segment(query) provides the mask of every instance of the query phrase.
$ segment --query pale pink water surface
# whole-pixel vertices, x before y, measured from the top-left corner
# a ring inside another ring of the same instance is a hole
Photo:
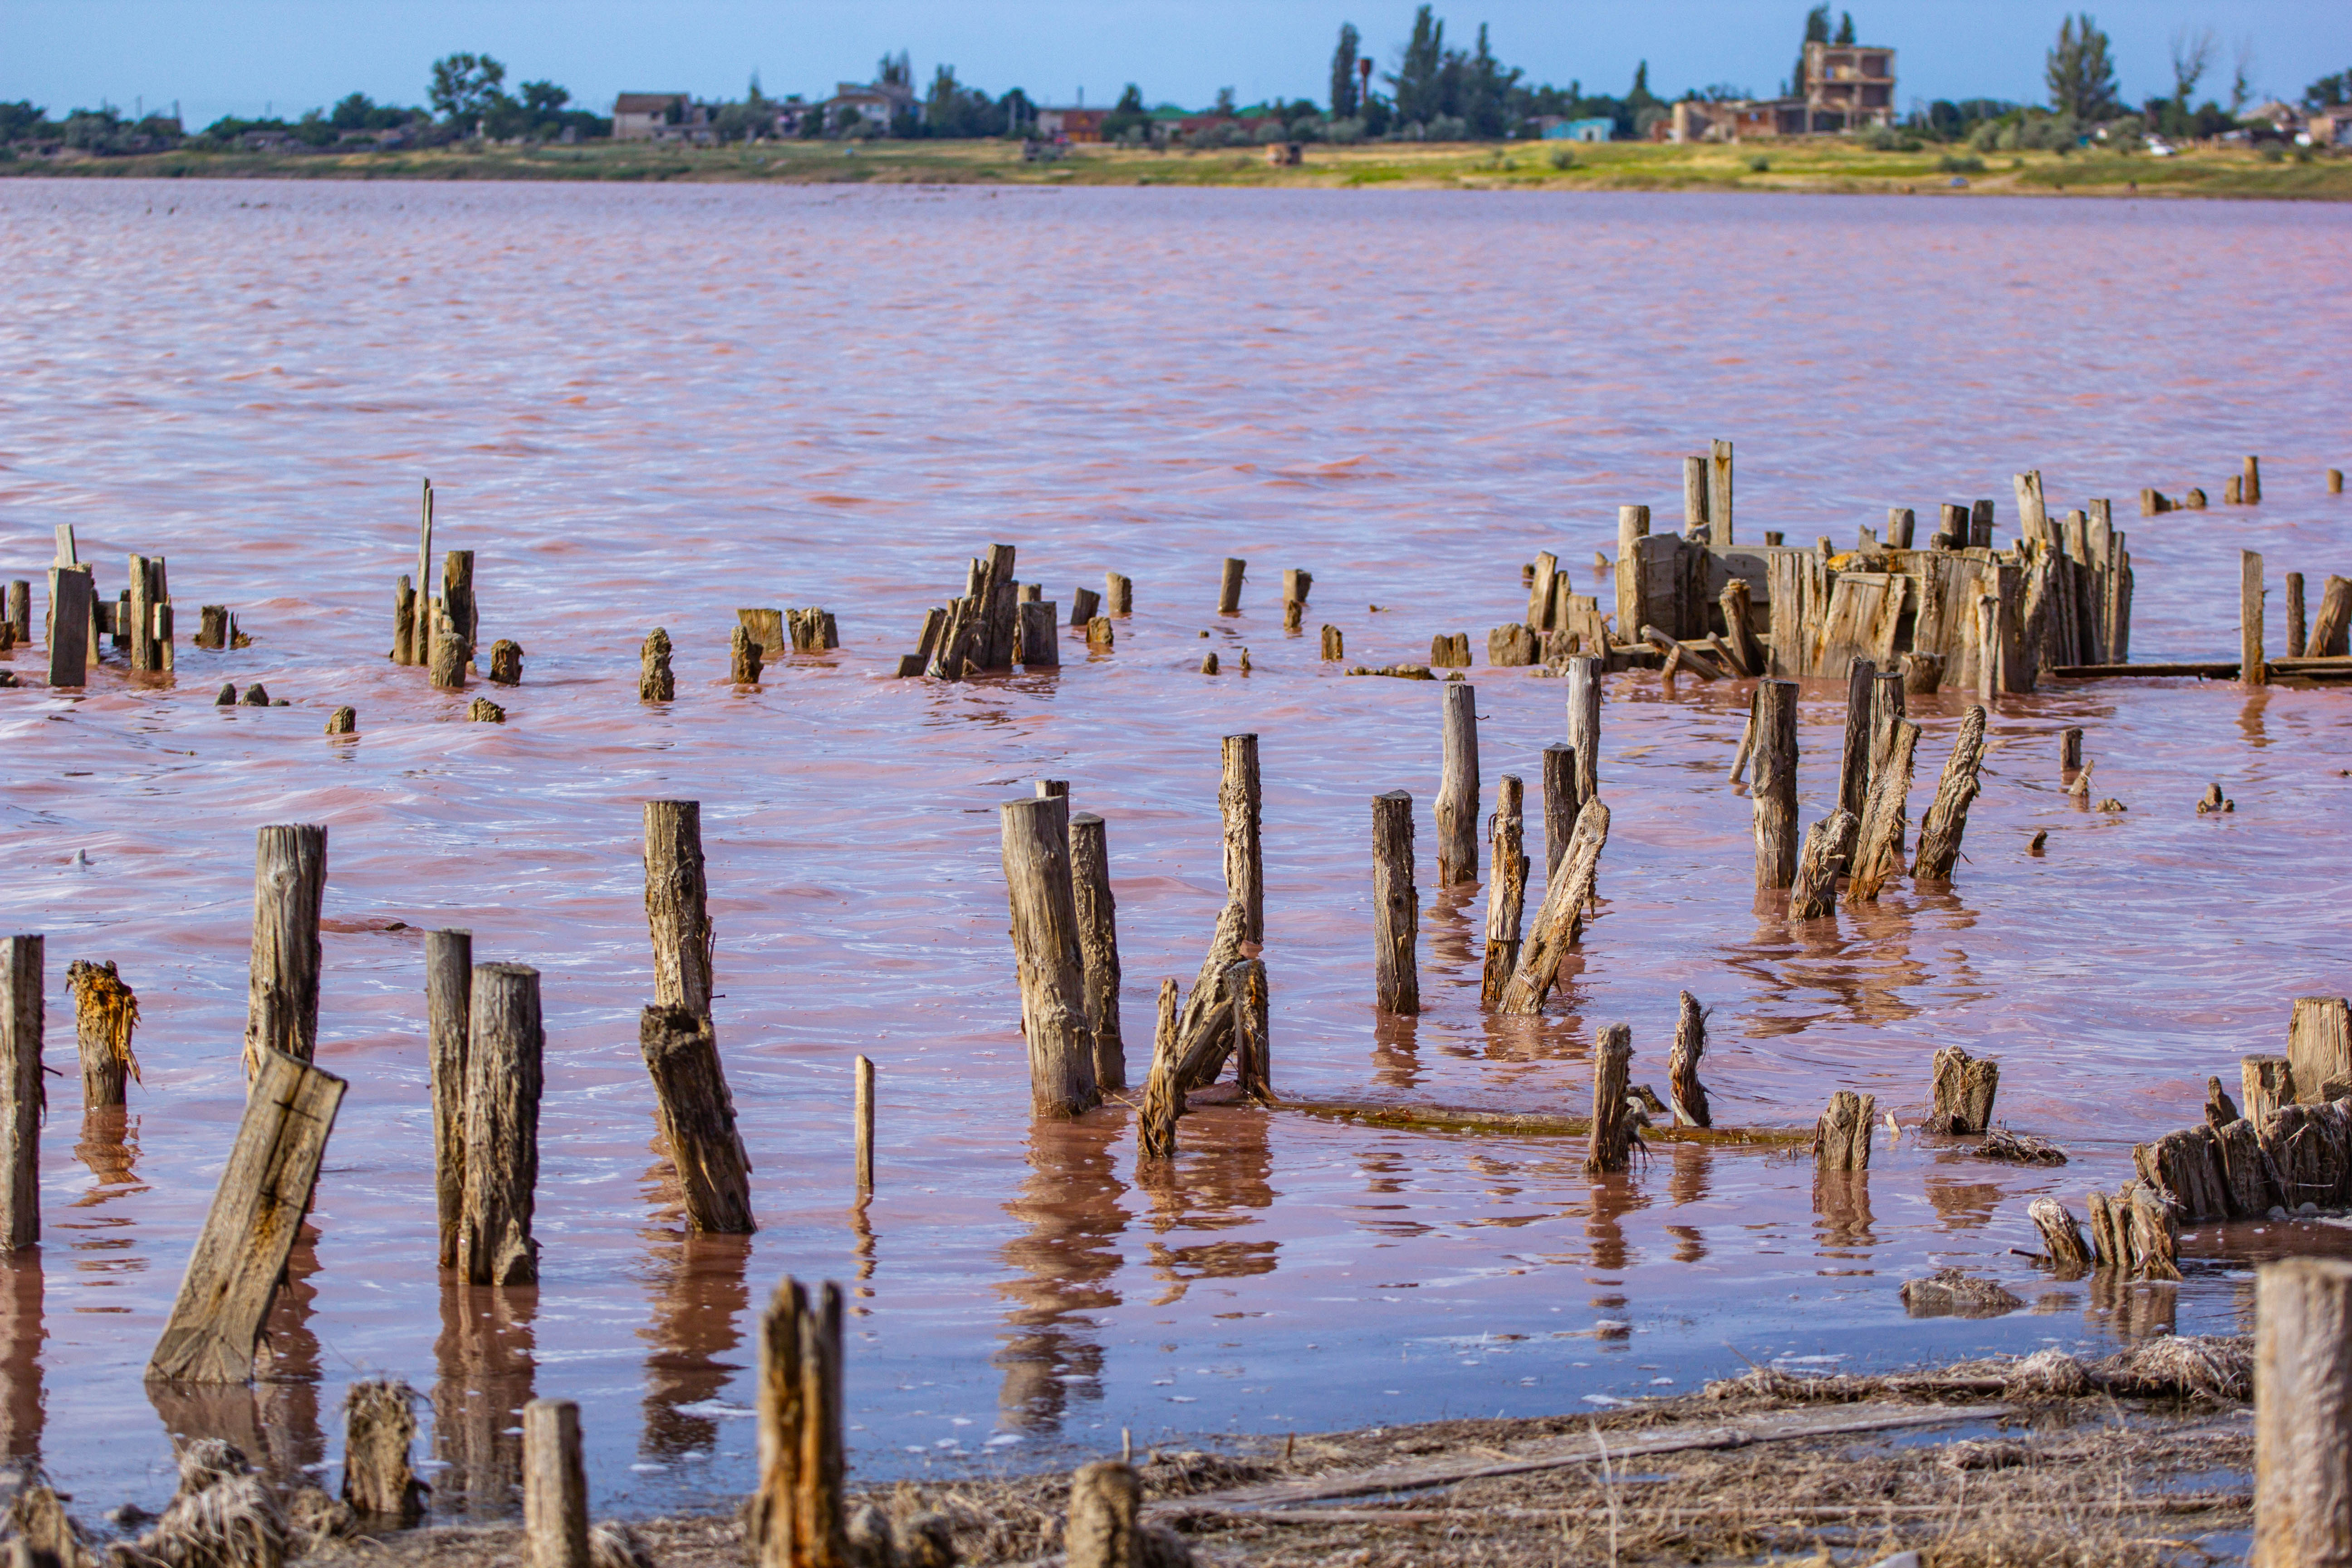
[[[2011,473],[2039,466],[2055,506],[2113,496],[2137,563],[2137,658],[2235,657],[2236,550],[2263,549],[2278,575],[2352,568],[2345,505],[2320,479],[2346,459],[2344,211],[2311,205],[1360,192],[959,191],[0,182],[0,577],[37,577],[65,521],[112,595],[129,551],[166,554],[183,629],[204,602],[234,605],[253,646],[180,656],[173,687],[0,691],[0,923],[47,934],[50,1084],[41,1247],[0,1267],[0,1436],[89,1507],[167,1493],[168,1429],[240,1432],[279,1470],[333,1471],[344,1386],[381,1372],[427,1389],[440,1515],[504,1511],[520,1399],[580,1399],[600,1511],[720,1502],[750,1479],[750,1310],[785,1272],[849,1286],[852,1461],[866,1479],[1034,1461],[1223,1432],[1591,1407],[1785,1356],[1878,1364],[2243,1321],[2249,1248],[2326,1245],[2317,1226],[2198,1239],[2189,1279],[2111,1296],[2035,1274],[2026,1202],[2119,1181],[2133,1141],[2198,1118],[2205,1077],[2281,1042],[2293,995],[2346,991],[2347,693],[2178,681],[2091,683],[2002,700],[1958,878],[1799,935],[1750,903],[1749,803],[1724,784],[1745,689],[1612,678],[1601,770],[1615,817],[1598,915],[1552,1016],[1525,1027],[1476,1006],[1482,902],[1430,896],[1417,1021],[1371,1009],[1367,797],[1412,790],[1430,881],[1437,689],[1341,676],[1316,658],[1314,626],[1343,627],[1351,663],[1425,658],[1430,637],[1517,618],[1521,563],[1552,548],[1589,589],[1622,500],[1675,514],[1681,453],[1737,441],[1738,530],[1849,539],[1889,507],[1994,496],[2011,541]],[[2003,1118],[2074,1152],[2063,1170],[2012,1170],[1906,1140],[1877,1155],[1864,1203],[1816,1213],[1807,1163],[1763,1152],[1668,1147],[1626,1178],[1588,1179],[1568,1142],[1396,1131],[1230,1107],[1188,1118],[1173,1177],[1139,1183],[1125,1110],[1032,1129],[997,856],[996,805],[1051,774],[1110,822],[1131,1042],[1146,1041],[1159,977],[1192,974],[1219,905],[1218,736],[1262,736],[1276,1087],[1295,1096],[1575,1110],[1598,1026],[1631,1023],[1637,1079],[1661,1080],[1679,989],[1713,1007],[1707,1079],[1719,1122],[1795,1127],[1848,1085],[1915,1120],[1940,1044],[1999,1057]],[[284,820],[331,826],[320,1062],[352,1081],[264,1384],[212,1398],[149,1397],[141,1379],[238,1117],[254,829]],[[543,973],[548,1036],[536,1289],[474,1301],[436,1277],[419,932],[447,924]],[[749,1243],[687,1241],[657,1154],[634,1018],[651,994],[637,826],[646,797],[700,799],[719,933],[719,1025],[763,1227]],[[1111,568],[1138,584],[1115,652],[956,687],[887,674],[991,541],[1061,604]],[[484,630],[529,652],[498,728],[383,658],[422,474],[440,487],[439,545],[476,550]],[[114,958],[143,1008],[129,1129],[82,1128],[65,963]],[[1563,735],[1561,682],[1476,669],[1486,787]],[[845,647],[730,689],[725,643],[737,605],[829,606]],[[1943,1264],[2003,1279],[2031,1308],[1986,1322],[1906,1320],[1895,1288]],[[879,1191],[853,1212],[850,1063],[881,1066]],[[1833,790],[1839,695],[1820,687],[1803,705],[1805,816]],[[2120,816],[2076,810],[2058,788],[2056,731],[2078,723]],[[678,700],[637,702],[635,645],[657,623],[677,641]],[[1926,700],[1920,810],[1965,700]],[[2139,486],[2205,487],[2215,510],[2137,520]],[[1316,574],[1305,638],[1280,631],[1278,571]],[[2242,453],[2266,460],[2260,509],[2217,504]],[[1251,561],[1243,615],[1213,614],[1223,556]],[[291,708],[215,710],[221,681],[263,681]],[[355,742],[320,733],[340,703],[359,710]],[[2193,815],[2216,779],[2236,812]]]

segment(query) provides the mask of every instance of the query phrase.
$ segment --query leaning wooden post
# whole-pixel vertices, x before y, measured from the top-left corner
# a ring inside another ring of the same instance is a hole
[[[1788,888],[1795,879],[1798,857],[1797,773],[1798,766],[1797,685],[1794,681],[1765,680],[1758,686],[1755,700],[1752,800],[1756,889],[1766,890]]]
[[[734,1110],[709,1016],[680,1008],[651,1006],[641,1012],[640,1047],[656,1092],[656,1125],[678,1178],[688,1227],[698,1233],[750,1235],[757,1230],[749,1199],[750,1160],[738,1131]]]
[[[778,1286],[761,1321],[758,1343],[758,1489],[750,1500],[746,1526],[757,1568],[843,1568],[848,1560],[842,1489],[845,1471],[842,1425],[842,1295],[837,1284],[824,1283],[814,1303],[801,1283],[787,1276]]]
[[[1116,910],[1108,862],[1107,826],[1102,816],[1081,812],[1069,818],[1068,837],[1075,912],[1082,963],[1087,1022],[1094,1034],[1097,1088],[1106,1094],[1127,1087],[1119,1003],[1122,974],[1117,940]],[[1228,783],[1231,777],[1231,741],[1255,737],[1228,737]],[[1253,828],[1256,813],[1250,812]]]
[[[506,1286],[537,1283],[537,1247],[532,1233],[538,1160],[538,1122],[542,1078],[543,1038],[539,971],[526,965],[481,963],[472,970],[465,1126],[466,1167],[457,1263],[471,1284]]]
[[[472,935],[469,931],[452,929],[428,932],[425,943],[428,1053],[436,1156],[436,1184],[439,1236],[438,1262],[444,1268],[457,1266],[466,1180],[465,1124],[472,974]]]
[[[345,1081],[280,1051],[263,1051],[237,1133],[190,1258],[169,1320],[146,1371],[151,1378],[197,1384],[245,1384],[252,1379],[256,1347],[299,1228],[294,1219],[308,1212],[330,1131],[347,1086]]]
[[[1498,1004],[1511,973],[1515,971],[1521,944],[1522,918],[1529,860],[1524,850],[1523,784],[1517,776],[1506,774],[1499,783],[1495,813],[1491,820],[1492,864],[1481,1000],[1488,1007]]]
[[[1479,862],[1477,845],[1479,784],[1475,689],[1465,683],[1448,683],[1443,689],[1443,773],[1434,808],[1437,841],[1438,883],[1441,887],[1477,881]]]
[[[76,1003],[78,1046],[85,1110],[122,1108],[127,1102],[127,1082],[139,1080],[139,1067],[131,1043],[139,1015],[137,999],[130,987],[121,981],[114,961],[94,963],[78,960],[68,964],[68,981]]]
[[[714,931],[708,913],[707,869],[700,839],[698,801],[649,800],[643,806],[646,908],[654,954],[656,1000],[660,1005],[708,1016],[712,1007]]]
[[[1567,742],[1575,752],[1578,805],[1598,798],[1597,770],[1599,739],[1601,721],[1600,679],[1601,659],[1595,656],[1577,656],[1567,659]]]
[[[1037,1115],[1075,1116],[1100,1102],[1093,1032],[1087,1024],[1087,1000],[1066,825],[1066,799],[1031,799],[1008,802],[1001,809],[1001,858],[1007,888],[1023,1025],[1030,1065],[1033,1108]]]
[[[1262,796],[1258,761],[1258,737],[1254,733],[1223,736],[1219,801],[1223,821],[1223,864],[1228,900],[1241,902],[1244,912],[1244,941],[1264,942],[1264,879],[1262,840]]]
[[[276,1049],[308,1063],[316,1047],[321,965],[320,924],[326,868],[327,828],[320,825],[278,825],[260,827],[257,834],[247,1019],[244,1047],[245,1070],[250,1079],[264,1051]]]
[[[38,1181],[38,1131],[47,1103],[40,1068],[44,1029],[44,937],[31,934],[10,936],[0,946],[0,1250],[16,1251],[37,1246],[40,1236]]]
[[[1969,810],[1979,789],[1979,776],[1984,748],[1986,715],[1982,706],[1969,707],[1940,780],[1934,800],[1923,820],[1912,874],[1916,880],[1949,880],[1959,854]]]
[[[875,1183],[874,1144],[876,1105],[876,1068],[871,1059],[860,1054],[855,1059],[855,1171],[856,1188],[862,1197],[871,1194]]]
[[[2258,1274],[2254,1351],[2255,1511],[2251,1568],[2342,1568],[2352,1562],[2352,1425],[2344,1415],[2352,1405],[2352,1263],[2339,1258],[2298,1258],[2263,1266]]]
[[[1904,872],[1900,841],[1905,806],[1913,775],[1920,728],[1910,721],[1895,720],[1890,745],[1876,760],[1868,803],[1848,873],[1848,899],[1854,903],[1875,901],[1885,883]]]
[[[1838,787],[1838,806],[1861,817],[1867,799],[1876,669],[1874,660],[1855,658],[1849,668],[1847,700]]]
[[[1848,866],[1849,847],[1859,830],[1859,820],[1842,806],[1807,830],[1798,867],[1790,892],[1789,917],[1791,921],[1822,919],[1834,911],[1837,878]]]
[[[1264,961],[1244,957],[1227,967],[1223,980],[1229,1000],[1229,1026],[1234,1043],[1236,1089],[1244,1096],[1263,1103],[1272,1103],[1269,1020],[1270,1000]]]
[[[2241,551],[2241,677],[2242,684],[2259,686],[2269,683],[2263,647],[2264,599],[2263,558],[2258,552]]]
[[[573,1401],[542,1398],[530,1401],[522,1410],[524,1473],[523,1496],[524,1528],[530,1568],[589,1568],[587,1499],[578,1406]]]
[[[1227,615],[1238,613],[1246,562],[1239,558],[1225,558],[1223,563],[1218,613]]]
[[[1417,970],[1417,933],[1420,902],[1413,878],[1413,823],[1410,793],[1397,790],[1372,798],[1372,837],[1376,1006],[1386,1012],[1414,1015],[1420,1011]]]
[[[1578,763],[1574,748],[1565,743],[1548,745],[1542,756],[1542,779],[1547,879],[1555,874],[1567,847],[1580,805],[1577,784]]]
[[[351,1384],[345,1398],[346,1434],[342,1499],[355,1512],[370,1519],[394,1521],[405,1528],[422,1518],[424,1487],[416,1480],[410,1452],[417,1426],[413,1405],[417,1395],[406,1383],[396,1379],[365,1378]]]
[[[1559,967],[1580,931],[1586,908],[1591,901],[1599,858],[1606,844],[1610,823],[1609,807],[1596,800],[1588,800],[1582,807],[1559,872],[1548,882],[1545,897],[1521,950],[1517,964],[1498,1005],[1498,1011],[1521,1016],[1538,1016],[1557,982]]]
[[[1140,1568],[1147,1560],[1157,1561],[1140,1546],[1138,1517],[1141,1486],[1134,1468],[1121,1461],[1101,1461],[1082,1466],[1072,1475],[1066,1531],[1066,1568]]]
[[[1630,1026],[1621,1023],[1605,1026],[1596,1041],[1593,1058],[1592,1117],[1583,1170],[1589,1173],[1606,1173],[1624,1170],[1630,1156],[1627,1086],[1632,1048]]]

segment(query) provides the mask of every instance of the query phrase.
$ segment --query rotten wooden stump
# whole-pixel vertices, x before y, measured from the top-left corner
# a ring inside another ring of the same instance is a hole
[[[1122,973],[1117,941],[1116,910],[1108,861],[1107,823],[1093,813],[1077,813],[1069,819],[1068,835],[1075,912],[1081,958],[1087,1021],[1094,1036],[1097,1086],[1106,1094],[1126,1089],[1127,1078],[1119,1002]]]
[[[14,935],[0,943],[0,1250],[21,1251],[39,1242],[38,1135],[47,1103],[40,1063],[45,1026],[45,938],[39,935]]]
[[[1621,1023],[1603,1027],[1594,1045],[1591,1124],[1583,1170],[1595,1174],[1623,1171],[1629,1162],[1632,1139],[1627,1092],[1632,1046],[1630,1026]]]
[[[1376,1005],[1385,1012],[1416,1015],[1420,1009],[1416,953],[1420,900],[1414,881],[1412,804],[1410,793],[1393,790],[1372,800],[1372,838]]]
[[[1067,841],[1066,799],[1018,799],[1001,807],[1001,844],[1022,1005],[1021,1017],[1030,1061],[1033,1108],[1038,1115],[1073,1117],[1100,1102],[1093,1032],[1087,1023],[1086,985]]]
[[[1559,876],[1549,880],[1531,933],[1521,948],[1518,963],[1499,1004],[1498,1011],[1521,1016],[1538,1016],[1556,983],[1562,962],[1577,940],[1597,877],[1598,860],[1609,837],[1610,809],[1597,799],[1588,799],[1581,810]]]
[[[1163,980],[1160,994],[1153,1052],[1137,1121],[1138,1160],[1168,1160],[1176,1152],[1177,1123],[1183,1109],[1184,1092],[1176,1082],[1178,1042],[1178,982],[1171,977]]]
[[[538,1130],[544,1047],[539,971],[527,965],[480,963],[472,971],[467,1042],[464,1184],[457,1263],[471,1284],[502,1286],[536,1284],[538,1247],[532,1234],[539,1158]]]
[[[1481,998],[1485,1005],[1496,1005],[1516,965],[1520,949],[1523,910],[1529,860],[1524,850],[1523,784],[1519,777],[1506,774],[1499,783],[1495,813],[1490,821],[1492,879],[1490,882]]]
[[[1679,996],[1679,1013],[1675,1042],[1669,1062],[1669,1101],[1675,1126],[1712,1127],[1711,1114],[1697,1067],[1706,1048],[1706,1014],[1691,992],[1682,991]]]
[[[1837,879],[1847,868],[1848,848],[1858,834],[1858,820],[1841,807],[1809,829],[1790,892],[1789,919],[1810,920],[1829,917],[1834,910]]]
[[[698,801],[649,800],[643,806],[645,903],[655,962],[655,994],[657,1005],[705,1016],[711,1011],[715,932],[708,912],[707,868],[700,838]]]
[[[680,1007],[649,1006],[640,1014],[640,1048],[655,1089],[656,1125],[678,1179],[689,1229],[699,1233],[749,1235],[757,1230],[748,1194],[751,1165],[738,1130],[735,1112],[710,1017]]]
[[[1889,742],[1884,753],[1874,760],[1868,804],[1848,876],[1848,899],[1854,902],[1875,901],[1885,884],[1903,872],[1900,844],[1906,800],[1912,779],[1919,726],[1899,718],[1892,722]]]
[[[1226,736],[1223,738],[1219,800],[1223,827],[1223,864],[1228,900],[1240,901],[1244,910],[1244,941],[1259,943],[1265,942],[1262,829],[1262,795],[1258,761],[1258,736],[1251,733]]]
[[[2074,1279],[2089,1269],[2095,1260],[2075,1217],[2055,1198],[2042,1196],[2030,1203],[2027,1214],[2042,1236],[2050,1263],[2060,1279]]]
[[[1980,1134],[1990,1130],[2000,1070],[1997,1060],[1974,1058],[1958,1045],[1939,1048],[1933,1058],[1933,1108],[1921,1131],[1947,1135]]]
[[[780,1283],[761,1318],[758,1338],[758,1483],[746,1510],[746,1531],[757,1568],[843,1568],[846,1562],[845,1518],[842,1492],[845,1472],[842,1422],[842,1292],[836,1284],[825,1282],[813,1301],[804,1286],[788,1276]]]
[[[78,1049],[81,1068],[84,1110],[123,1107],[127,1100],[127,1083],[139,1081],[140,1068],[132,1047],[132,1036],[140,1016],[136,996],[121,978],[114,961],[93,963],[77,959],[68,965],[68,981],[76,1003]],[[0,1002],[0,1016],[5,1013],[6,1005]]]
[[[1969,809],[1979,791],[1979,772],[1983,756],[1986,711],[1981,706],[1971,706],[1964,716],[1959,732],[1938,784],[1936,796],[1924,818],[1912,872],[1915,880],[1948,880],[1959,856]]]
[[[1817,1173],[1825,1174],[1868,1171],[1875,1107],[1875,1098],[1842,1089],[1835,1092],[1817,1124],[1812,1147]]]
[[[387,1378],[364,1378],[351,1384],[345,1398],[346,1434],[341,1497],[355,1513],[373,1521],[386,1521],[406,1529],[423,1518],[425,1487],[415,1477],[410,1455],[417,1426],[414,1406],[417,1394],[404,1381]]]

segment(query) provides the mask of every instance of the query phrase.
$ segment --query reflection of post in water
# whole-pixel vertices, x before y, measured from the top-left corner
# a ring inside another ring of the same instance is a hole
[[[1270,1117],[1258,1108],[1236,1105],[1202,1108],[1182,1121],[1179,1162],[1151,1162],[1139,1170],[1139,1180],[1152,1199],[1151,1224],[1156,1235],[1148,1250],[1153,1274],[1170,1286],[1154,1304],[1169,1304],[1181,1298],[1196,1279],[1246,1278],[1274,1272],[1279,1243],[1272,1238],[1255,1240],[1215,1239],[1174,1246],[1160,1238],[1181,1229],[1211,1233],[1250,1227],[1273,1201]]]
[[[533,1397],[535,1287],[478,1287],[466,1283],[461,1274],[444,1271],[442,1284],[442,1331],[436,1346],[438,1376],[434,1394],[433,1453],[444,1467],[435,1479],[435,1512],[442,1517],[496,1518],[511,1511],[521,1475],[520,1410]]]
[[[147,1190],[134,1174],[138,1152],[137,1123],[121,1106],[89,1109],[85,1112],[74,1154],[88,1166],[94,1179],[92,1187],[75,1202],[74,1207],[96,1206],[115,1198]]]
[[[1468,905],[1483,897],[1475,881],[1454,886],[1442,886],[1433,889],[1425,926],[1430,937],[1430,957],[1433,969],[1444,972],[1448,984],[1475,984],[1481,976],[1471,972],[1474,961],[1470,947],[1471,922],[1465,911]]]
[[[305,1468],[326,1458],[326,1445],[318,1410],[321,1349],[309,1324],[318,1290],[310,1279],[319,1272],[315,1230],[306,1223],[291,1253],[264,1326],[257,1357],[255,1397],[259,1409],[264,1452],[247,1451],[255,1464],[283,1485],[296,1485],[311,1479]]]
[[[1591,1246],[1591,1266],[1596,1270],[1614,1274],[1626,1268],[1630,1253],[1621,1218],[1628,1213],[1649,1206],[1635,1173],[1630,1170],[1590,1177],[1591,1207],[1587,1218],[1586,1234]]]
[[[2268,744],[2265,720],[2265,710],[2269,698],[2269,689],[2265,688],[2253,688],[2249,689],[2242,704],[2239,722],[2242,731],[2250,744],[2259,748]]]
[[[1878,1241],[1871,1228],[1875,1220],[1871,1209],[1867,1171],[1816,1173],[1813,1192],[1813,1206],[1819,1220],[1815,1227],[1820,1249],[1816,1256],[1833,1258],[1868,1258]]]
[[[687,1414],[679,1408],[715,1400],[742,1363],[728,1356],[741,1342],[738,1324],[748,1305],[746,1272],[751,1243],[748,1236],[688,1233],[660,1233],[649,1252],[656,1269],[656,1289],[649,1322],[638,1334],[652,1346],[647,1361],[641,1451],[646,1458],[667,1459],[715,1448],[719,1421],[709,1415]]]
[[[1979,1229],[1989,1223],[2001,1197],[2001,1188],[1990,1183],[1963,1183],[1930,1173],[1926,1179],[1927,1196],[1947,1230]]]
[[[2179,1287],[2177,1281],[2126,1279],[2116,1269],[2099,1269],[2091,1276],[2084,1321],[2094,1331],[2103,1330],[2126,1342],[2136,1342],[2174,1333]]]
[[[1713,1153],[1702,1145],[1684,1143],[1673,1145],[1673,1163],[1668,1175],[1668,1196],[1676,1208],[1703,1202],[1708,1197]],[[1665,1232],[1675,1239],[1675,1260],[1694,1264],[1708,1256],[1701,1230],[1696,1226],[1669,1225]]]
[[[1121,1263],[1113,1239],[1125,1228],[1124,1187],[1116,1175],[1110,1146],[1123,1130],[1120,1118],[1098,1115],[1076,1121],[1041,1120],[1033,1124],[1029,1157],[1032,1172],[1004,1211],[1026,1229],[1005,1246],[1003,1258],[1016,1275],[997,1287],[1012,1304],[997,1363],[1004,1374],[999,1405],[1005,1422],[1025,1431],[1058,1430],[1072,1383],[1093,1384],[1098,1398],[1102,1352],[1089,1312],[1118,1305],[1121,1298],[1108,1285]]]
[[[870,1215],[871,1194],[861,1194],[853,1205],[851,1215],[854,1241],[854,1253],[857,1260],[856,1279],[862,1282],[870,1282],[874,1277],[877,1260],[877,1244]],[[862,1283],[852,1292],[853,1298],[870,1299],[875,1293],[870,1283]],[[850,1310],[854,1315],[866,1315],[871,1309],[853,1305]]]
[[[1387,1088],[1407,1089],[1414,1088],[1420,1079],[1417,1047],[1418,1016],[1380,1012],[1374,1016],[1372,1065],[1375,1081]]]
[[[45,1335],[43,1272],[39,1249],[0,1255],[0,1460],[12,1464],[38,1459],[41,1448],[44,1395],[41,1353]]]

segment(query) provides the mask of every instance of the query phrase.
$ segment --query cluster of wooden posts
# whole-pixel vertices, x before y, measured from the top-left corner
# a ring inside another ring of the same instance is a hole
[[[444,690],[463,690],[476,664],[480,616],[476,590],[474,551],[449,550],[444,553],[441,593],[432,595],[426,587],[433,555],[435,492],[428,478],[422,482],[417,564],[414,582],[404,574],[395,585],[394,639],[390,658],[396,665],[426,667],[431,686]],[[523,649],[512,640],[502,639],[492,645],[488,679],[509,687],[521,682]],[[505,710],[486,698],[477,698],[468,710],[469,720],[502,722]],[[329,724],[329,733],[351,733],[356,730],[356,714],[341,708]]]
[[[1042,600],[1042,586],[1015,580],[1015,551],[1012,545],[993,544],[985,555],[970,561],[965,594],[927,612],[916,653],[901,657],[897,672],[899,677],[928,675],[952,681],[1013,667],[1042,668],[1058,665],[1058,603]],[[1132,584],[1127,577],[1109,572],[1102,595],[1083,587],[1075,591],[1070,626],[1084,628],[1090,647],[1108,649],[1116,643],[1112,618],[1132,613]]]
[[[165,558],[133,554],[127,558],[126,585],[112,601],[101,598],[96,588],[96,563],[79,559],[72,526],[60,523],[56,530],[56,553],[47,575],[48,607],[42,637],[48,654],[47,679],[51,688],[76,689],[86,686],[89,672],[99,668],[104,640],[110,637],[126,670],[134,674],[164,674],[175,669],[175,630]],[[0,651],[34,645],[31,582],[21,578],[7,584],[5,606],[0,606]],[[250,643],[226,605],[204,605],[194,646],[207,650],[246,646]],[[14,675],[0,670],[0,684],[16,684]]]
[[[2224,481],[2223,500],[2231,505],[2257,505],[2262,501],[2262,483],[2259,457],[2248,454],[2242,460],[2241,472]],[[2202,488],[2190,488],[2178,500],[2151,487],[2140,490],[2141,516],[2153,516],[2178,510],[2204,510],[2209,503]],[[2325,488],[2327,494],[2343,494],[2344,477],[2341,469],[2331,468],[2325,470]]]

